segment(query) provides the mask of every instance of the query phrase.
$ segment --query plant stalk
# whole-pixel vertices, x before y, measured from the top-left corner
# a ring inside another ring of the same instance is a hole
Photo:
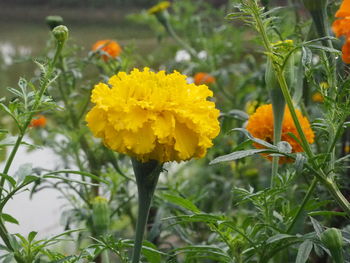
[[[158,181],[159,175],[162,169],[162,165],[156,161],[152,160],[145,163],[141,163],[135,159],[132,159],[132,163],[136,179],[137,186],[138,192],[138,200],[139,204],[138,213],[138,217],[136,225],[136,230],[135,239],[132,258],[132,263],[139,263],[140,258],[141,254],[142,244],[144,234],[147,222],[149,212],[152,200],[156,186]]]

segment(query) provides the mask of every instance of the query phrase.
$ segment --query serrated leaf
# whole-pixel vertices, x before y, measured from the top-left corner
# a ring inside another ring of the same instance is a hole
[[[288,142],[284,141],[281,141],[276,144],[278,145],[276,145],[279,152],[288,154],[292,152],[292,148],[290,144]]]
[[[321,235],[323,231],[323,227],[321,225],[317,220],[312,217],[310,217],[313,227],[318,237],[320,238]]]
[[[304,165],[305,164],[307,160],[303,154],[299,153],[297,153],[296,156],[295,164],[295,168],[297,173],[301,173],[303,169]]]
[[[277,150],[277,147],[265,141],[258,138],[253,137],[246,129],[240,128],[234,128],[236,129],[232,129],[232,131],[239,131],[245,134],[245,136],[254,142],[255,142],[259,144],[266,147],[266,148],[271,149]]]
[[[223,162],[227,162],[236,160],[253,155],[260,153],[274,153],[274,151],[266,149],[248,149],[250,150],[246,150],[238,151],[225,155],[218,157],[213,160],[209,163],[211,165]]]
[[[310,66],[312,62],[312,52],[308,47],[304,46],[302,48],[302,57],[301,62],[302,60],[302,65],[307,68],[310,67]]]
[[[295,263],[305,263],[308,259],[313,247],[313,243],[311,241],[307,240],[305,240],[299,247],[297,257]]]
[[[322,50],[326,52],[335,53],[339,55],[341,55],[341,51],[340,51],[336,49],[324,46],[318,45],[308,45],[308,47],[319,50]]]

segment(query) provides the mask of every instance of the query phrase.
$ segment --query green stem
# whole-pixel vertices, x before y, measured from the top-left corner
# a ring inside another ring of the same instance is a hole
[[[328,190],[332,195],[337,202],[350,217],[350,204],[340,191],[336,184],[332,178],[328,178],[324,172],[316,162],[310,146],[304,133],[296,113],[286,80],[284,76],[283,71],[277,64],[273,63],[273,67],[282,92],[292,117],[294,123],[298,132],[299,136],[301,140],[302,147],[306,154],[313,168],[317,169],[317,173],[315,174],[320,181]],[[254,18],[256,22],[256,26],[258,31],[261,35],[266,50],[269,55],[273,54],[271,45],[268,38],[264,25],[260,17],[259,8],[254,0],[250,2]]]
[[[196,51],[185,42],[177,35],[169,21],[169,19],[167,18],[165,13],[162,12],[157,14],[156,15],[160,23],[164,26],[166,30],[169,34],[175,41],[185,49],[195,58],[197,58],[197,54]]]
[[[53,73],[54,67],[58,59],[63,47],[63,43],[57,45],[56,52],[54,58],[50,64],[47,72],[44,78],[43,79],[38,95],[26,120],[23,127],[20,131],[20,133],[5,165],[3,172],[3,174],[7,174],[11,166],[15,156],[22,141],[26,131],[36,111],[40,104],[42,96],[43,96],[46,90],[51,79]],[[2,192],[5,181],[5,177],[2,177],[0,181],[0,197],[2,196]]]
[[[132,158],[132,162],[137,184],[138,192],[138,200],[139,204],[138,213],[138,217],[136,227],[135,241],[134,246],[132,258],[132,263],[139,263],[141,252],[142,244],[144,233],[146,226],[151,203],[158,180],[162,167],[163,166],[156,161],[152,160],[145,163],[142,163]]]
[[[290,233],[293,229],[293,228],[300,216],[305,207],[305,206],[309,200],[312,195],[313,192],[316,186],[318,181],[316,177],[314,177],[304,198],[301,204],[298,209],[296,214],[293,219],[286,232],[286,233]]]
[[[102,253],[102,262],[105,263],[110,263],[109,255],[108,250],[104,250]]]

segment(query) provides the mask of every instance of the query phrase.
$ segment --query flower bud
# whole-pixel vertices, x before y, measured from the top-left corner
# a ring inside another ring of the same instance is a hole
[[[335,228],[329,228],[322,233],[320,238],[322,242],[329,250],[332,256],[334,262],[338,263],[343,262],[344,262],[343,253],[343,247],[342,249],[343,244],[343,240],[342,235],[340,230]]]
[[[53,34],[55,38],[58,42],[58,43],[62,44],[66,41],[68,37],[69,31],[67,27],[63,25],[58,25],[60,26],[56,26],[52,31]]]
[[[47,16],[45,20],[46,20],[46,24],[48,25],[51,30],[53,30],[55,27],[63,24],[63,18],[60,16]]]
[[[97,234],[102,235],[106,233],[107,233],[110,223],[110,212],[108,202],[106,198],[99,196],[97,196],[93,201],[93,210],[92,219],[94,230]]]

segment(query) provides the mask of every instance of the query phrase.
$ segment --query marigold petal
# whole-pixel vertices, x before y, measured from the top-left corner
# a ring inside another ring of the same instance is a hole
[[[114,150],[134,157],[142,161],[147,161],[154,158],[160,162],[187,160],[193,158],[199,158],[205,155],[207,148],[212,146],[212,139],[218,135],[220,128],[218,120],[219,112],[212,101],[206,100],[213,95],[206,85],[195,85],[186,83],[186,76],[176,72],[167,75],[164,70],[156,73],[145,67],[142,71],[134,68],[129,75],[122,71],[110,78],[108,83],[110,87],[105,84],[96,85],[92,94],[92,102],[97,104],[86,117],[88,125],[95,135],[102,138],[106,146]]]
[[[178,151],[178,154],[181,159],[186,160],[190,158],[194,155],[198,142],[198,135],[187,127],[186,125],[179,122],[176,122],[175,127],[175,150]]]
[[[340,7],[337,12],[336,11],[335,17],[346,17],[350,16],[350,0],[343,0],[343,1]]]

